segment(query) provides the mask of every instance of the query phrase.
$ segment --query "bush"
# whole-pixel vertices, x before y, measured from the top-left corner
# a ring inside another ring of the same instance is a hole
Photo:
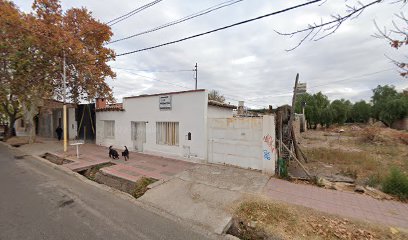
[[[373,174],[369,176],[368,177],[368,178],[365,183],[367,185],[371,187],[374,187],[375,188],[379,186],[380,184],[381,186],[382,179],[379,173],[375,173],[377,174]]]
[[[407,200],[408,198],[408,176],[406,175],[398,169],[396,168],[392,168],[388,176],[386,176],[382,184],[382,190],[386,193],[397,196],[398,197],[403,200]]]

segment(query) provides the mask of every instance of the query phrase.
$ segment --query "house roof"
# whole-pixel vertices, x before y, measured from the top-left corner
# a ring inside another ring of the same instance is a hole
[[[111,107],[99,108],[95,109],[96,112],[103,112],[118,111],[125,111],[122,107],[114,106],[115,107]]]
[[[171,92],[164,93],[150,94],[145,94],[136,96],[124,97],[124,99],[138,98],[145,97],[157,96],[164,95],[180,94],[184,93],[201,92],[205,91],[205,89],[198,89],[196,90],[189,90],[185,91]]]
[[[213,106],[227,108],[232,109],[236,109],[237,107],[237,106],[229,104],[216,101],[212,100],[208,100],[208,105]]]

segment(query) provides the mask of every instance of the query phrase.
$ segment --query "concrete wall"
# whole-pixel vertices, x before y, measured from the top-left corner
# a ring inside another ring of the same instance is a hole
[[[208,118],[232,118],[233,116],[233,109],[222,107],[209,105],[208,108]]]
[[[392,125],[392,128],[399,130],[408,130],[408,117],[406,117],[406,118],[395,121]]]
[[[263,153],[262,160],[263,172],[274,176],[276,164],[277,158],[276,142],[275,123],[275,116],[271,115],[264,115],[263,118],[263,127],[262,148],[263,148],[262,155]]]
[[[131,122],[134,121],[146,122],[146,141],[143,145],[143,152],[152,154],[185,158],[192,161],[205,161],[207,157],[207,124],[208,95],[207,91],[187,92],[174,94],[170,94],[172,105],[170,110],[159,110],[159,96],[148,96],[132,98],[125,98],[123,102],[124,112],[96,112],[96,144],[107,146],[112,145],[117,148],[123,149],[123,146],[127,146],[131,150],[135,150],[134,143],[131,138]],[[156,122],[179,122],[179,146],[172,146],[156,144]],[[110,139],[103,136],[104,128],[104,120],[115,120],[115,137]],[[187,136],[190,131],[191,135],[191,140],[187,140]]]
[[[77,123],[75,119],[75,108],[68,108],[68,127],[67,125],[68,131],[68,138],[71,140],[75,139],[77,135]]]
[[[16,136],[28,136],[28,134],[25,127],[25,123],[23,119],[24,118],[20,118],[15,121],[14,127],[16,132]],[[23,127],[22,125],[23,123]]]
[[[271,147],[265,148],[264,145],[264,140],[270,140],[273,147],[275,146],[275,124],[273,116],[263,116],[265,117],[253,118],[216,118],[208,120],[208,161],[211,163],[228,164],[245,168],[248,168],[260,170],[270,174],[274,174],[276,156],[275,158],[276,152],[271,151]],[[269,159],[264,159],[266,152],[264,151],[269,151]],[[271,140],[268,136],[269,136],[273,139]]]

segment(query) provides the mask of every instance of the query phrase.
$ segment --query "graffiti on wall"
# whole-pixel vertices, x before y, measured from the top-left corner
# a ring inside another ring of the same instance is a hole
[[[263,155],[265,160],[271,160],[270,152],[267,150],[263,150]]]
[[[275,152],[275,149],[276,151],[274,144],[275,146],[275,141],[271,135],[267,134],[268,135],[264,136],[263,140],[267,145],[270,148],[271,152]]]

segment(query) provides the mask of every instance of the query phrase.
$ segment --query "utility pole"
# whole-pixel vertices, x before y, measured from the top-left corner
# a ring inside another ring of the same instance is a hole
[[[64,152],[67,152],[67,114],[66,97],[66,66],[65,55],[65,51],[63,54],[63,140]]]
[[[195,71],[195,90],[197,90],[197,84],[198,78],[197,77],[198,71],[198,67],[197,63],[196,63],[194,71]]]

